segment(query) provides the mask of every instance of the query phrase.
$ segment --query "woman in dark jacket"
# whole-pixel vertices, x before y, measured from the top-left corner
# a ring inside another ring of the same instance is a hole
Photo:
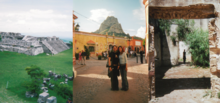
[[[108,58],[109,62],[108,62],[110,67],[109,68],[110,71],[112,72],[111,77],[111,90],[115,91],[113,90],[119,90],[118,84],[118,80],[117,76],[119,76],[119,69],[118,71],[119,65],[119,56],[117,48],[118,49],[116,46],[113,46],[113,50],[110,54],[109,52],[109,60]]]

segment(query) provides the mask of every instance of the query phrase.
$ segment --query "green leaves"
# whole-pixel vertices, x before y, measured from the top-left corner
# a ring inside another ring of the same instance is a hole
[[[71,88],[73,88],[67,84],[61,84],[55,83],[55,90],[57,93],[59,95],[66,99],[71,98],[73,97],[73,93]]]
[[[39,67],[35,65],[31,65],[30,67],[26,67],[25,69],[29,76],[30,74],[31,78],[39,79],[40,78],[44,78],[42,77],[46,75],[43,70],[44,69],[42,69]]]
[[[185,42],[189,45],[190,51],[192,55],[193,63],[196,65],[202,66],[204,67],[209,66],[209,44],[208,35],[208,31],[204,31],[201,29],[196,29],[190,33],[186,35],[186,39]]]

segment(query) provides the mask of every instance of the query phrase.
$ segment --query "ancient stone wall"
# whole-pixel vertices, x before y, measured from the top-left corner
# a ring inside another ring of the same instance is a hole
[[[61,40],[57,37],[53,36],[54,37],[40,37],[26,36],[19,34],[21,33],[4,32],[0,32],[0,35],[2,39],[0,42],[0,51],[8,51],[22,53],[29,55],[37,55],[41,53],[49,53],[56,54],[65,50],[69,49],[69,47]]]

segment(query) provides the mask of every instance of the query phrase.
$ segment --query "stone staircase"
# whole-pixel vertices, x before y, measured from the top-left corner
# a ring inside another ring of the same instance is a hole
[[[54,49],[52,45],[49,45],[51,44],[46,41],[42,41],[42,45],[43,44],[50,50],[52,54],[58,54],[59,52]]]

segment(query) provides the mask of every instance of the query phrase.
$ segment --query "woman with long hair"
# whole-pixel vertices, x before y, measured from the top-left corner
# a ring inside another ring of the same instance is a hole
[[[119,59],[120,67],[117,69],[120,69],[122,80],[122,86],[121,90],[127,91],[128,89],[127,73],[128,68],[127,70],[127,57],[126,52],[125,52],[123,47],[121,46],[118,47],[119,55]]]
[[[118,71],[119,67],[119,63],[118,50],[117,46],[113,46],[113,51],[109,53],[109,60],[108,58],[109,62],[108,61],[110,68],[109,66],[109,71],[112,72],[110,78],[111,76],[111,90],[116,91],[114,90],[118,91],[119,90],[118,85],[118,80],[117,76],[119,76],[119,69]]]

